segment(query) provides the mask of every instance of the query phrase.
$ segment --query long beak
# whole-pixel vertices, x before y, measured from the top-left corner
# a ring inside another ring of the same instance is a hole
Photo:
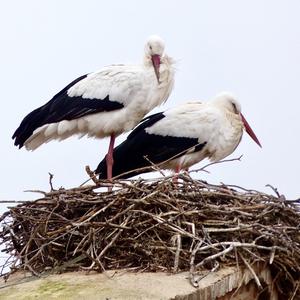
[[[253,140],[261,147],[262,147],[258,139],[253,131],[245,118],[242,113],[240,113],[242,120],[243,124],[244,122],[245,129],[246,131]]]
[[[159,78],[160,74],[159,76],[159,69],[161,61],[160,60],[160,56],[156,54],[155,55],[151,55],[153,56],[151,57],[153,66],[155,73],[158,83],[160,83]]]

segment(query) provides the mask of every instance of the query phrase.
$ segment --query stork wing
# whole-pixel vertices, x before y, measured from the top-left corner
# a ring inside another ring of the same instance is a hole
[[[114,149],[113,155],[114,159],[113,172],[113,177],[128,172],[120,178],[126,178],[134,176],[148,171],[140,170],[140,171],[129,172],[130,171],[140,168],[146,167],[151,165],[150,161],[155,164],[158,164],[172,158],[174,158],[179,155],[183,155],[192,147],[196,147],[195,151],[199,151],[203,147],[205,143],[200,146],[197,138],[191,138],[176,136],[165,136],[157,134],[151,134],[147,133],[146,129],[149,128],[161,120],[166,116],[162,113],[158,113],[144,119],[144,121],[137,127],[133,131],[124,142]],[[102,178],[106,178],[106,160],[104,159],[99,164],[95,172]]]
[[[129,101],[123,97],[128,96],[128,84],[124,83],[124,78],[130,77],[131,73],[126,74],[122,73],[123,69],[119,66],[111,66],[105,68],[100,71],[79,77],[54,96],[50,101],[28,114],[23,120],[15,132],[12,137],[15,141],[15,145],[21,148],[25,142],[32,134],[36,129],[46,124],[55,123],[64,120],[70,120],[79,118],[87,115],[105,111],[110,111],[124,108],[124,99]]]

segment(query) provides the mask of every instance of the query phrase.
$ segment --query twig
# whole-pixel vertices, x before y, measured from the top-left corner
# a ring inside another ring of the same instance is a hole
[[[100,260],[100,259],[106,252],[114,243],[123,231],[123,229],[119,229],[117,233],[112,239],[109,244],[106,245],[106,246],[100,253],[97,257],[98,260]],[[123,221],[122,226],[126,226],[131,217],[132,216],[128,216],[124,222]]]
[[[176,272],[178,271],[179,262],[181,247],[182,247],[181,236],[182,235],[178,234],[176,236],[176,241],[177,247],[175,256],[174,261],[174,266],[173,271]]]
[[[278,189],[269,184],[267,184],[266,187],[270,187],[277,196],[279,198],[281,198],[281,196],[278,191]]]
[[[299,288],[299,281],[297,282],[292,295],[289,299],[289,300],[293,300],[295,297]]]
[[[50,190],[51,192],[54,191],[53,185],[52,181],[54,176],[52,173],[48,172],[49,176],[49,180]]]
[[[149,162],[149,163],[155,171],[159,172],[164,178],[165,176],[165,175],[163,171],[155,164],[146,156],[144,156],[144,159]]]
[[[262,290],[263,288],[258,277],[253,269],[247,261],[240,252],[239,255],[249,270],[253,277],[259,289]]]
[[[92,181],[96,184],[98,184],[98,180],[95,173],[92,171],[91,170],[89,166],[87,165],[85,168],[86,172]],[[81,186],[86,183],[88,182],[86,180]]]
[[[196,268],[198,268],[202,266],[209,261],[214,260],[219,257],[224,255],[232,251],[234,248],[233,244],[231,244],[228,248],[224,249],[224,250],[217,253],[209,256],[205,258],[199,263],[196,266]],[[201,250],[201,249],[202,248],[198,249]]]
[[[222,160],[209,163],[202,167],[198,169],[194,170],[188,171],[189,174],[194,173],[196,173],[202,171],[210,173],[205,169],[213,165],[221,164],[229,162],[237,161],[241,161],[241,159],[243,156],[244,155],[240,155],[238,158],[228,159],[226,159]]]
[[[194,261],[195,263],[195,258],[196,254],[202,245],[203,241],[199,241],[193,250],[190,257],[190,264],[189,279],[192,286],[197,287],[199,286],[199,284],[197,280],[195,280],[195,266]]]

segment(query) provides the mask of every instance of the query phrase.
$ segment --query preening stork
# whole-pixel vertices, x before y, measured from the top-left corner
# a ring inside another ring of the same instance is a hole
[[[28,150],[34,150],[43,144],[55,139],[60,141],[76,134],[83,136],[102,138],[110,135],[110,143],[108,153],[106,157],[107,163],[107,177],[111,178],[111,173],[113,161],[112,153],[116,136],[131,129],[139,123],[150,110],[166,101],[170,94],[174,83],[174,73],[173,60],[164,53],[164,42],[159,36],[150,36],[145,45],[145,53],[143,63],[139,65],[111,65],[103,68],[99,71],[82,76],[72,82],[57,94],[47,103],[28,114],[12,136],[15,140],[14,144],[20,148],[24,146]]]
[[[180,105],[170,110],[152,115],[144,119],[130,134],[125,141],[115,148],[113,152],[114,160],[114,164],[112,172],[113,177],[126,178],[131,177],[146,172],[154,170],[152,169],[132,171],[139,168],[149,167],[151,163],[160,164],[161,169],[169,169],[173,170],[177,173],[181,169],[185,169],[199,162],[205,158],[209,158],[212,161],[219,161],[232,153],[240,143],[244,129],[261,148],[261,144],[241,112],[241,107],[238,101],[229,93],[221,93],[215,97],[212,101],[202,103],[200,102],[192,102]],[[106,161],[102,159],[95,172],[102,179],[106,178]]]

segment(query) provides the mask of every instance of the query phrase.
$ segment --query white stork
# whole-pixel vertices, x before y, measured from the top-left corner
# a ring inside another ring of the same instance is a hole
[[[114,159],[114,163],[112,175],[121,178],[126,178],[137,175],[141,173],[152,171],[149,167],[151,162],[155,164],[159,164],[162,169],[171,169],[178,173],[181,169],[185,169],[199,162],[205,158],[209,158],[212,161],[219,161],[232,153],[240,143],[244,129],[261,148],[261,144],[244,117],[241,112],[241,107],[238,101],[229,93],[221,93],[215,97],[212,101],[202,103],[200,102],[191,102],[184,104],[178,106],[165,112],[158,113],[145,118],[130,134],[125,141],[115,148],[113,152]],[[102,159],[95,172],[102,179],[106,178],[106,161]],[[141,170],[133,171],[140,168],[145,168],[148,170]]]
[[[138,65],[110,65],[96,72],[79,77],[54,96],[50,101],[28,114],[12,136],[15,140],[14,144],[20,148],[24,146],[28,150],[34,150],[44,143],[54,139],[61,141],[75,134],[83,136],[102,138],[110,135],[110,143],[107,157],[107,177],[111,178],[111,173],[113,161],[112,153],[116,136],[131,129],[138,124],[141,120],[150,110],[166,101],[170,94],[174,83],[174,73],[173,60],[164,53],[164,41],[159,37],[154,35],[149,37],[145,45],[145,53],[143,63]]]

